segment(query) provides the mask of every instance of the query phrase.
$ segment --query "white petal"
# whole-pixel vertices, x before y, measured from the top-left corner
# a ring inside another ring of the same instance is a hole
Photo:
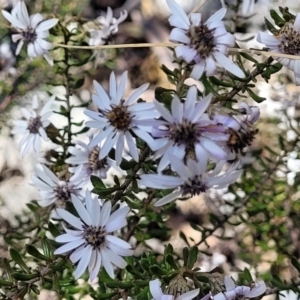
[[[193,290],[183,294],[176,298],[176,300],[191,300],[198,296],[200,291],[199,287],[198,289]]]
[[[126,130],[125,135],[126,139],[128,147],[129,147],[129,151],[134,160],[138,162],[139,161],[139,157],[137,148],[135,144],[135,141],[131,134],[127,131]]]
[[[202,61],[194,66],[192,71],[190,75],[192,79],[199,80],[202,76],[204,72],[205,67],[205,63]]]
[[[27,29],[27,25],[25,24],[24,24],[5,10],[1,10],[2,14],[6,20],[7,20],[15,27],[25,30]]]
[[[148,89],[149,85],[149,83],[145,83],[147,84],[144,84],[134,91],[125,102],[125,105],[130,105],[136,101],[142,93],[146,91]]]
[[[149,282],[149,286],[151,294],[154,300],[161,300],[164,294],[163,293],[161,289],[161,282],[157,279]]]
[[[100,252],[96,251],[93,252],[96,253],[96,262],[92,270],[90,270],[90,281],[93,282],[99,273],[102,261],[102,258]]]
[[[219,21],[223,19],[227,11],[225,8],[221,8],[221,9],[214,13],[206,22],[206,24],[213,23],[211,22]]]
[[[120,101],[124,95],[125,90],[126,86],[126,84],[128,76],[128,72],[126,71],[122,74],[119,85],[117,89],[116,98],[114,99],[112,99],[115,105],[119,104]]]
[[[109,201],[105,202],[101,210],[99,224],[99,226],[104,227],[107,223],[108,220],[110,216],[111,210],[111,203],[112,202]]]
[[[169,194],[157,201],[154,205],[156,207],[164,205],[169,203],[181,196],[181,191],[176,191],[174,192]]]
[[[75,279],[78,279],[85,271],[87,267],[91,257],[92,251],[92,247],[88,246],[83,254],[82,258],[81,258],[75,271],[74,274]]]
[[[102,249],[101,249],[102,263],[107,273],[110,277],[114,279],[115,278],[114,273],[113,265],[112,264],[109,257],[106,257],[103,253]]]
[[[90,215],[89,214],[83,204],[78,198],[78,197],[72,194],[71,196],[72,200],[72,202],[77,212],[80,217],[85,223],[87,225],[93,225],[91,219]]]
[[[200,24],[201,20],[201,13],[192,13],[190,16],[191,23],[195,26],[198,26]]]
[[[110,109],[110,100],[107,94],[103,88],[98,82],[94,80],[93,83],[95,89],[98,97],[94,97],[93,100],[97,105],[100,109]],[[95,101],[96,99],[97,101],[97,102]]]
[[[57,255],[65,253],[70,251],[82,245],[85,241],[84,239],[79,239],[81,240],[75,240],[77,241],[70,242],[60,247],[54,251],[54,254]]]
[[[174,28],[171,32],[170,36],[169,37],[170,41],[183,43],[186,44],[190,44],[191,40],[190,39],[182,29],[178,28]]]
[[[140,184],[151,188],[161,189],[165,189],[174,188],[180,186],[183,182],[184,181],[180,178],[176,177],[167,175],[149,174],[142,174],[141,176],[140,174],[141,181],[140,179]]]
[[[50,19],[39,23],[36,28],[36,32],[38,32],[45,31],[50,29],[56,25],[58,23],[59,19]]]
[[[111,99],[115,99],[116,97],[117,88],[116,79],[114,72],[111,72],[110,78],[109,81],[109,91],[110,97]]]
[[[238,77],[243,78],[245,77],[245,75],[243,71],[234,63],[228,58],[226,56],[219,52],[214,52],[213,55],[217,62],[228,71]]]
[[[119,268],[125,268],[127,264],[125,260],[120,256],[109,249],[107,248],[103,248],[102,252],[103,256],[108,256],[111,261],[115,265]]]
[[[265,293],[266,289],[266,286],[264,281],[260,281],[255,283],[255,287],[253,287],[247,295],[247,297],[251,298],[260,296],[261,294]]]
[[[62,234],[64,235],[57,236],[55,239],[56,242],[63,243],[72,242],[83,238],[80,236],[76,236],[68,234]]]
[[[187,29],[189,28],[190,22],[186,14],[182,8],[173,0],[167,0],[167,3],[173,15],[177,16],[186,24],[185,29]],[[176,26],[177,25],[171,24],[172,26]]]
[[[76,217],[67,211],[63,209],[57,208],[57,210],[56,210],[59,216],[74,227],[81,230],[83,229],[83,224],[79,218],[77,217]]]
[[[157,101],[155,100],[153,101],[156,108],[164,119],[169,122],[172,123],[174,122],[173,118],[169,111],[160,103]]]

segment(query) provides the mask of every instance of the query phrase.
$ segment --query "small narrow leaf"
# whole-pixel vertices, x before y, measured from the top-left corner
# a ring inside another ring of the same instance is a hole
[[[10,250],[11,259],[12,258],[24,271],[29,272],[29,269],[23,260],[21,256],[18,251],[12,248]]]

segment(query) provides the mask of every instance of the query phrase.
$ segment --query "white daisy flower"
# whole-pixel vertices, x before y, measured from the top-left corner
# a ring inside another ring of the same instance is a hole
[[[231,34],[227,32],[224,25],[221,21],[226,13],[226,9],[223,8],[215,13],[205,22],[201,19],[201,13],[191,13],[190,19],[181,7],[173,0],[166,0],[171,11],[169,22],[171,26],[175,27],[172,31],[169,38],[171,42],[184,44],[174,48],[177,57],[182,59],[188,63],[194,65],[190,76],[197,80],[206,72],[207,76],[213,76],[216,72],[216,63],[218,63],[224,68],[236,76],[243,78],[245,75],[241,69],[227,57],[227,48],[235,46],[235,37]]]
[[[128,15],[127,11],[125,10],[121,12],[119,18],[114,18],[113,15],[112,9],[108,6],[106,16],[100,16],[93,22],[93,26],[89,27],[88,25],[86,26],[87,30],[89,33],[90,37],[88,41],[89,45],[94,46],[103,45],[108,42],[112,35],[116,34],[118,32],[118,28],[119,24],[125,21]]]
[[[212,119],[218,123],[218,124],[222,124],[226,130],[225,130],[229,135],[228,139],[224,141],[220,141],[219,144],[224,150],[228,155],[227,160],[231,160],[235,158],[236,155],[230,155],[235,154],[242,153],[246,147],[251,145],[258,131],[253,125],[259,118],[260,114],[260,109],[256,106],[250,106],[245,103],[241,103],[240,102],[237,115],[236,111],[234,115],[231,111],[228,115],[222,114],[215,114]]]
[[[234,282],[229,276],[225,276],[224,281],[225,286],[226,290],[225,292],[219,293],[213,296],[213,300],[245,300],[245,299],[257,297],[263,294],[266,290],[266,286],[263,280],[255,283],[252,287],[244,286],[236,286]]]
[[[11,35],[13,42],[19,41],[16,51],[17,56],[20,52],[24,43],[28,44],[27,49],[28,56],[31,58],[35,58],[39,56],[43,56],[47,61],[51,65],[53,65],[53,61],[48,52],[48,50],[52,49],[52,44],[43,39],[47,38],[49,35],[49,30],[57,24],[58,19],[53,19],[43,20],[43,16],[39,13],[29,16],[26,6],[24,1],[20,0],[12,10],[10,14],[6,10],[2,10],[2,13],[5,19],[8,20],[11,24],[19,33]]]
[[[114,265],[120,268],[124,268],[128,263],[120,256],[130,256],[134,254],[130,244],[113,235],[112,232],[116,231],[127,225],[126,215],[129,211],[129,207],[122,207],[111,213],[111,201],[105,202],[101,208],[99,201],[92,200],[91,196],[89,191],[86,191],[85,206],[82,203],[76,196],[72,195],[72,202],[80,218],[73,215],[67,211],[62,209],[57,209],[58,215],[65,221],[71,225],[75,229],[69,229],[64,227],[66,233],[57,237],[55,241],[66,244],[57,249],[53,254],[62,254],[72,252],[70,259],[74,264],[79,262],[74,273],[76,279],[80,277],[88,267],[90,277],[90,281],[94,281],[100,270],[102,265],[110,277],[114,279]]]
[[[38,201],[40,206],[45,207],[57,202],[57,206],[63,204],[67,201],[71,201],[71,195],[80,196],[81,191],[83,182],[79,181],[63,180],[59,179],[49,168],[42,164],[42,170],[38,168],[35,168],[35,173],[32,177],[33,186],[37,188],[42,199]]]
[[[48,142],[48,138],[45,129],[50,123],[49,118],[53,112],[50,108],[55,98],[55,96],[50,97],[50,98],[39,112],[37,112],[38,106],[38,100],[36,95],[33,95],[32,108],[30,109],[21,108],[21,111],[25,119],[26,120],[17,120],[13,121],[14,127],[12,131],[13,134],[22,134],[22,138],[19,143],[19,148],[21,149],[22,157],[26,155],[31,147],[38,154],[40,150],[40,145],[41,139]]]
[[[78,166],[69,168],[69,172],[74,173],[70,180],[76,181],[80,179],[84,181],[89,180],[90,176],[93,175],[97,176],[103,179],[107,178],[107,172],[110,167],[114,165],[114,161],[107,156],[102,159],[99,158],[100,153],[101,149],[99,146],[90,147],[89,144],[86,144],[80,141],[75,141],[76,146],[72,146],[68,148],[68,152],[72,154],[72,156],[65,160],[66,163]]]
[[[149,282],[149,286],[152,297],[153,297],[152,300],[191,300],[198,296],[200,291],[200,289],[199,288],[188,292],[181,295],[175,298],[176,297],[172,295],[168,295],[163,293],[161,288],[161,284],[160,280],[156,279]]]
[[[129,148],[129,152],[135,161],[139,160],[138,151],[132,133],[148,143],[151,148],[154,142],[153,138],[144,130],[144,126],[152,122],[154,118],[158,116],[158,112],[154,108],[153,103],[135,103],[140,95],[148,88],[149,84],[144,84],[136,90],[125,100],[124,95],[127,78],[127,71],[122,74],[119,87],[117,87],[115,75],[112,71],[109,86],[109,94],[106,93],[100,84],[94,81],[94,86],[97,94],[93,94],[92,98],[98,109],[98,112],[87,110],[84,113],[94,120],[86,122],[86,126],[101,129],[100,133],[94,137],[89,146],[94,147],[105,139],[99,155],[99,159],[106,157],[111,149],[115,146],[116,150],[115,157],[117,166],[121,163],[125,139]]]
[[[281,53],[291,55],[300,55],[300,50],[299,46],[300,40],[300,13],[297,13],[296,17],[293,23],[286,23],[283,28],[279,32],[279,34],[275,36],[264,32],[259,32],[257,37],[257,41],[261,43],[266,45],[270,52]],[[279,57],[277,59],[275,55],[274,59],[278,61],[283,65],[294,72],[296,85],[300,85],[300,61],[287,58]]]
[[[171,167],[178,175],[178,177],[168,175],[156,174],[144,174],[140,175],[141,179],[139,183],[144,186],[157,189],[175,189],[173,192],[162,198],[155,203],[154,206],[161,206],[176,200],[177,198],[189,195],[198,195],[206,191],[210,188],[216,188],[220,189],[225,187],[229,184],[234,182],[238,179],[242,172],[242,170],[236,170],[236,165],[233,165],[223,173],[220,173],[225,165],[226,161],[221,161],[217,163],[214,170],[207,173],[206,171],[207,165],[207,157],[202,159],[198,162],[188,159],[186,165],[178,158],[170,155]]]
[[[219,141],[227,141],[229,136],[226,132],[226,127],[220,124],[215,120],[210,119],[205,112],[210,104],[212,97],[211,93],[199,101],[196,86],[191,86],[187,94],[186,100],[183,104],[177,96],[173,98],[171,106],[171,114],[160,102],[154,101],[155,106],[164,120],[157,120],[154,124],[151,132],[153,137],[157,138],[155,146],[161,148],[156,152],[155,157],[162,157],[158,166],[158,172],[161,172],[169,163],[169,154],[172,154],[181,159],[185,159],[188,157],[193,157],[197,160],[206,159],[209,155],[218,160],[223,160],[227,158],[227,153],[216,143]]]

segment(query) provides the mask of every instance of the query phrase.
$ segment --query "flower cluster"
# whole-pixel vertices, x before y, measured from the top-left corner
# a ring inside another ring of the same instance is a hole
[[[132,256],[134,251],[129,243],[117,237],[118,231],[127,225],[126,217],[131,208],[117,201],[125,201],[131,179],[140,178],[139,183],[141,187],[172,190],[169,194],[155,202],[154,206],[164,205],[182,197],[198,195],[212,188],[223,188],[237,180],[242,172],[241,159],[246,148],[251,145],[257,131],[254,126],[260,115],[258,107],[240,103],[238,107],[223,107],[214,96],[206,91],[200,92],[195,85],[189,87],[183,83],[184,87],[180,92],[170,91],[171,104],[160,98],[147,102],[140,98],[150,85],[144,84],[127,96],[126,89],[128,74],[126,70],[121,76],[118,84],[114,71],[110,76],[108,90],[94,80],[95,93],[91,97],[95,108],[86,109],[84,113],[91,119],[85,124],[89,130],[89,143],[84,143],[79,135],[77,141],[72,140],[74,136],[83,132],[71,133],[71,127],[76,124],[71,117],[71,106],[68,102],[68,126],[57,130],[63,142],[55,157],[56,161],[48,168],[45,164],[40,168],[36,167],[32,180],[33,184],[39,191],[41,198],[38,202],[40,206],[52,208],[57,220],[62,221],[65,233],[56,237],[56,242],[64,244],[53,252],[57,255],[67,255],[73,264],[78,264],[73,276],[77,279],[88,269],[90,281],[95,281],[102,266],[111,278],[115,278],[114,267],[125,268],[126,262],[123,257]],[[227,32],[222,21],[226,13],[226,9],[219,10],[204,22],[200,13],[192,13],[189,18],[174,0],[166,0],[172,12],[169,21],[173,27],[170,37],[171,41],[180,43],[175,49],[175,56],[182,62],[188,76],[199,81],[204,74],[208,77],[217,74],[217,64],[238,77],[245,77],[244,71],[227,56],[227,50],[235,44],[235,37]],[[19,33],[12,35],[13,42],[19,41],[16,53],[19,54],[24,43],[28,45],[27,51],[29,57],[44,56],[50,64],[53,63],[48,51],[53,46],[45,40],[49,35],[49,29],[56,25],[58,19],[44,20],[40,14],[28,15],[27,9],[23,1],[19,1],[10,13],[2,11],[3,15]],[[31,147],[39,154],[41,139],[48,140],[45,128],[50,124],[49,118],[52,113],[51,106],[55,97],[50,98],[41,111],[37,113],[38,103],[35,95],[31,110],[21,109],[25,120],[15,121],[14,134],[24,134],[20,143],[22,155],[26,155]],[[129,184],[118,184],[119,191],[110,198],[104,199],[93,198],[89,190],[82,194],[83,187],[92,175],[97,176],[99,181],[106,178],[108,170],[113,166],[119,168],[126,164],[125,158],[135,164],[135,174],[127,173]],[[118,19],[113,17],[112,9],[108,8],[106,17],[101,16],[95,21],[96,28],[88,28],[89,36],[89,44],[94,46],[106,44],[112,35],[117,32],[119,24],[127,18],[127,12],[122,12]],[[225,277],[225,291],[214,296],[215,300],[252,298],[265,292],[265,282],[257,282],[254,287],[236,286],[229,277]],[[169,294],[170,289],[161,290],[161,282],[157,279],[149,282],[150,290],[154,300],[170,299],[185,300],[193,299],[199,295],[200,289],[190,290],[189,286],[182,290]],[[151,171],[157,169],[157,173],[141,174],[149,160],[152,164]],[[139,150],[147,147],[150,154],[142,160]],[[297,17],[293,26],[285,30],[298,30],[299,21]],[[75,215],[66,209],[70,206],[76,210]],[[289,51],[281,44],[281,51]],[[121,198],[115,197],[121,189]],[[68,70],[71,66],[66,63]]]
[[[233,47],[235,43],[235,39],[233,35],[227,32],[224,25],[221,21],[226,13],[226,9],[222,8],[211,16],[206,22],[203,22],[200,13],[192,13],[190,18],[186,15],[182,8],[173,0],[166,0],[172,13],[169,19],[169,22],[171,26],[175,27],[170,34],[170,41],[183,44],[176,47],[175,50],[176,56],[192,66],[192,71],[190,76],[195,79],[200,79],[205,71],[207,76],[213,76],[216,72],[216,63],[219,63],[223,68],[237,76],[242,78],[245,76],[242,70],[226,56],[226,54],[228,47]]]
[[[212,113],[208,113],[212,98],[211,94],[199,99],[197,88],[193,86],[188,89],[187,97],[183,102],[175,95],[171,104],[171,114],[160,102],[154,102],[156,108],[162,116],[152,126],[151,132],[156,142],[156,149],[155,158],[161,157],[158,167],[158,172],[162,172],[169,164],[179,177],[159,174],[147,174],[141,175],[141,184],[148,187],[160,189],[168,189],[178,187],[177,191],[170,194],[158,201],[155,205],[159,206],[170,202],[178,197],[189,195],[197,195],[212,187],[221,188],[237,180],[241,173],[240,166],[238,162],[223,170],[227,160],[233,160],[239,157],[245,147],[250,145],[257,131],[253,127],[253,123],[259,118],[259,111],[257,107],[250,107],[243,102],[236,112],[222,113],[212,106]],[[208,164],[211,170],[211,163],[215,164],[215,169],[207,172]]]

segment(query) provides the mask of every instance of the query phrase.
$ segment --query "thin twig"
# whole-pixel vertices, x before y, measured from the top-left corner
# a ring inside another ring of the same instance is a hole
[[[129,48],[134,48],[157,47],[169,47],[174,48],[174,47],[182,45],[182,44],[167,42],[162,42],[158,43],[148,43],[126,44],[103,45],[97,46],[84,46],[68,45],[56,43],[53,44],[54,46],[63,48],[82,49],[106,49]],[[250,49],[232,48],[228,48],[228,54],[243,53],[263,55],[269,57],[286,58],[296,60],[300,60],[300,55],[293,55],[281,53],[271,52],[260,50]]]
[[[202,0],[201,2],[200,0],[200,3],[196,5],[188,15],[188,17],[193,13],[197,12],[201,7],[205,4],[206,0]]]

